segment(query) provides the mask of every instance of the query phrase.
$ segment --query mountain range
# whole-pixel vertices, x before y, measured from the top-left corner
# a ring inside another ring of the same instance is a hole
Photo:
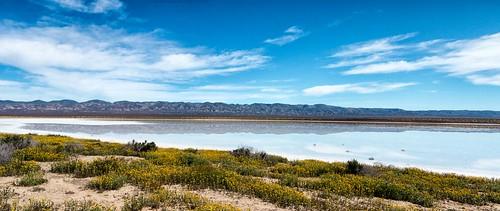
[[[451,110],[429,110],[415,111],[387,108],[357,108],[341,107],[321,104],[309,105],[274,104],[263,104],[259,103],[249,104],[203,103],[173,102],[133,102],[127,101],[109,102],[98,100],[79,102],[70,100],[50,101],[49,102],[37,100],[29,102],[0,101],[0,115],[5,116],[102,116],[131,117],[210,117],[243,118],[286,119],[342,120],[367,120],[442,121],[448,120],[473,122],[478,121],[496,122],[500,121],[500,111]]]

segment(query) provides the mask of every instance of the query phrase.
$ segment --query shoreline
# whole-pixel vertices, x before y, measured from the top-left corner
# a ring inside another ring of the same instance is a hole
[[[382,119],[378,120],[374,119],[316,119],[272,118],[244,117],[204,117],[202,116],[198,117],[194,116],[172,117],[163,117],[159,116],[155,117],[145,116],[141,117],[137,116],[66,116],[62,115],[58,116],[32,116],[0,115],[0,119],[28,119],[32,118],[49,119],[82,119],[118,121],[193,121],[208,122],[212,121],[217,122],[264,122],[287,123],[321,123],[363,125],[391,125],[414,126],[442,126],[472,128],[476,127],[481,128],[500,128],[500,123],[475,122],[469,121],[470,122],[460,121],[425,121],[425,119],[421,119],[417,121],[403,121],[400,119],[396,118],[392,120],[388,119]]]

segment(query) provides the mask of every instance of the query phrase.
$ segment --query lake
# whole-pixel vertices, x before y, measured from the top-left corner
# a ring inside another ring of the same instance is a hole
[[[452,126],[434,126],[412,125],[354,124],[274,121],[192,120],[122,120],[59,118],[0,118],[0,132],[19,133],[57,134],[83,138],[90,138],[125,143],[134,139],[139,141],[146,140],[153,141],[162,147],[232,150],[241,146],[247,146],[273,154],[284,156],[290,159],[315,159],[327,161],[344,161],[356,159],[362,163],[392,165],[399,167],[416,167],[438,172],[446,172],[500,178],[500,128],[476,128]]]

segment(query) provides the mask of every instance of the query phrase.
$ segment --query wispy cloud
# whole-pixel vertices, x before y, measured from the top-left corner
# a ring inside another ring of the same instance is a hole
[[[85,13],[108,13],[108,12],[120,10],[124,5],[120,0],[95,0],[91,1],[79,0],[47,0],[49,3],[54,5],[46,5],[52,8],[61,8],[80,12]]]
[[[389,52],[400,49],[405,48],[405,46],[398,44],[398,42],[414,37],[417,33],[410,33],[406,34],[403,34],[375,40],[365,42],[357,43],[345,46],[339,51],[333,54],[332,57],[350,57],[372,55],[380,53],[384,53],[386,54]]]
[[[88,27],[74,26],[61,27],[39,26],[24,26],[20,24],[0,24],[0,47],[0,64],[15,67],[22,70],[37,86],[44,88],[30,91],[33,96],[58,96],[56,98],[70,98],[79,99],[98,98],[111,100],[134,99],[162,99],[166,100],[174,97],[171,84],[213,75],[224,75],[258,68],[266,64],[270,58],[262,54],[261,50],[257,49],[215,52],[205,50],[201,48],[190,48],[184,47],[173,41],[163,39],[153,33],[132,33],[103,26],[92,26]]]
[[[276,38],[270,38],[265,40],[264,42],[270,44],[277,45],[281,46],[292,42],[297,40],[307,35],[307,33],[305,32],[300,28],[296,26],[292,26],[288,28],[288,29],[284,31],[284,35],[281,36]]]
[[[417,84],[412,82],[408,83],[384,83],[373,82],[369,83],[365,83],[343,84],[329,85],[315,86],[303,90],[304,95],[315,96],[321,96],[340,93],[355,93],[364,94],[377,93],[395,90],[406,87],[415,85]]]
[[[255,91],[265,93],[292,93],[293,91],[288,88],[286,88],[282,86],[272,86],[246,85],[224,84],[219,84],[215,85],[208,85],[193,87],[193,90],[210,91],[225,91],[229,92],[240,91]]]
[[[326,65],[327,68],[348,68],[343,73],[347,75],[372,74],[392,73],[425,70],[433,70],[446,73],[453,76],[463,77],[475,84],[482,85],[496,85],[500,86],[500,59],[500,33],[496,33],[472,39],[454,40],[442,40],[442,39],[419,42],[396,43],[412,36],[406,35],[400,35],[393,37],[385,38],[358,44],[349,45],[333,55],[333,58],[341,60],[334,63]],[[381,52],[384,56],[380,56]]]

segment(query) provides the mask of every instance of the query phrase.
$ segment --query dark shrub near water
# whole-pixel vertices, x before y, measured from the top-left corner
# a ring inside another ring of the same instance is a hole
[[[156,145],[154,142],[149,142],[146,140],[143,142],[137,142],[134,140],[133,140],[126,145],[134,151],[137,152],[144,152],[153,151],[157,150],[157,146]]]
[[[358,174],[362,171],[363,167],[357,160],[353,159],[353,160],[347,162],[347,167],[346,169],[347,173],[352,174]]]
[[[257,151],[252,148],[248,147],[241,147],[232,151],[231,150],[231,154],[236,157],[244,158],[248,158],[261,160],[273,165],[279,163],[285,162],[289,161],[286,158],[274,155],[270,155],[265,152],[261,151]]]

